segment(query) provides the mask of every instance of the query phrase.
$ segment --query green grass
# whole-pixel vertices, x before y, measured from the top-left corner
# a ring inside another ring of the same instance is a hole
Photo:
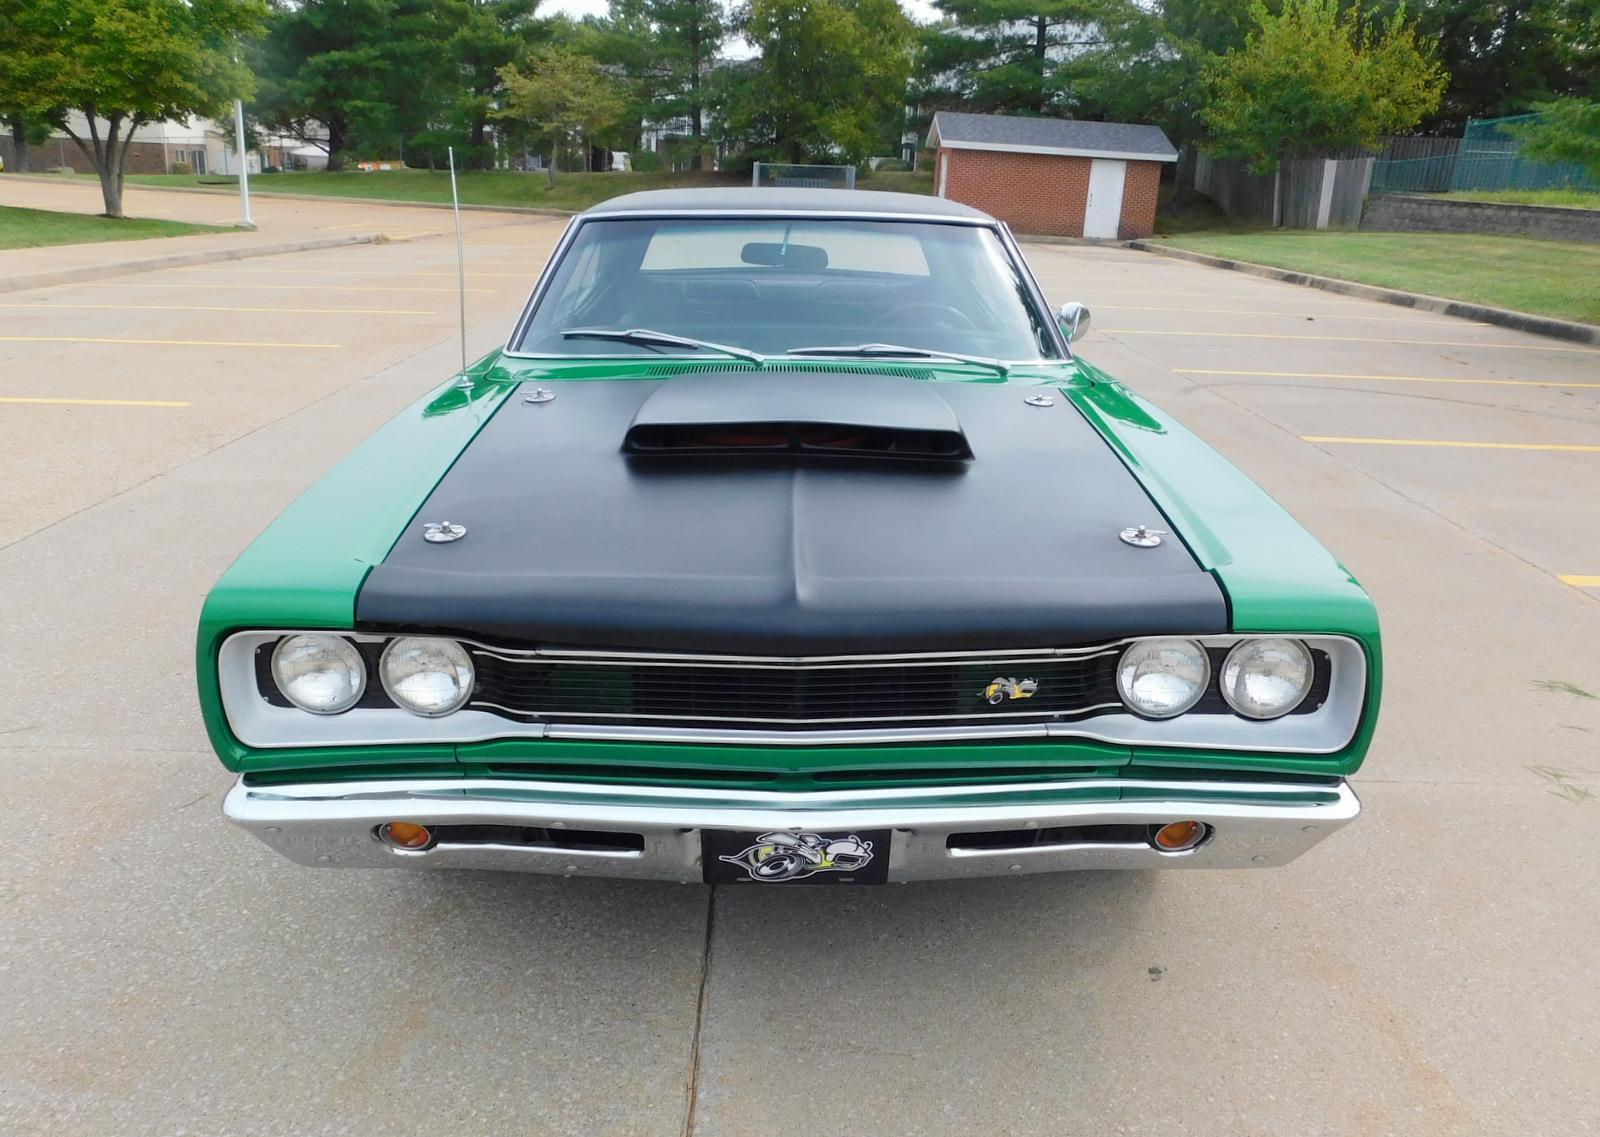
[[[748,185],[748,179],[715,173],[559,173],[554,189],[549,188],[544,173],[464,172],[458,176],[461,201],[466,204],[581,210],[614,196],[642,190],[704,186]],[[256,175],[250,181],[252,193],[296,193],[335,197],[438,203],[450,201],[449,175],[445,172],[418,170],[370,172],[309,172]],[[886,172],[858,178],[857,188],[930,194],[933,188],[931,171],[924,173]],[[232,191],[235,179],[208,175],[128,175],[129,183],[157,186],[201,187]]]
[[[1189,232],[1169,238],[1170,245],[1222,257],[1600,325],[1600,245],[1484,235],[1414,233],[1259,230],[1231,232]]]
[[[1572,189],[1547,189],[1543,190],[1470,191],[1457,191],[1436,195],[1445,199],[1502,203],[1567,207],[1600,210],[1600,191],[1587,191]]]
[[[151,219],[115,219],[97,216],[11,207],[0,207],[0,249],[24,248],[93,242],[154,238],[229,231],[220,227]]]

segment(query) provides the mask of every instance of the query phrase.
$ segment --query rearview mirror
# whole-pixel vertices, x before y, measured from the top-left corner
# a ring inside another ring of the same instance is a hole
[[[741,260],[747,264],[781,268],[803,273],[820,273],[828,268],[828,255],[823,247],[782,243],[751,242],[744,245],[741,251]]]
[[[1079,302],[1074,301],[1063,304],[1057,311],[1058,324],[1064,336],[1069,343],[1075,342],[1086,334],[1090,325],[1091,313],[1087,306]]]

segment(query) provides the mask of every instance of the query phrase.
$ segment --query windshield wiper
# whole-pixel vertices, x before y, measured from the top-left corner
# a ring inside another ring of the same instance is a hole
[[[561,334],[564,339],[595,339],[655,346],[670,346],[717,351],[732,357],[743,359],[759,364],[765,361],[763,356],[750,350],[648,329],[623,329],[581,328],[564,330]]]
[[[986,357],[882,343],[868,343],[850,346],[825,346],[790,348],[784,354],[804,356],[821,356],[943,359],[974,364],[992,369],[1004,376],[1009,376],[1009,365],[999,360]]]

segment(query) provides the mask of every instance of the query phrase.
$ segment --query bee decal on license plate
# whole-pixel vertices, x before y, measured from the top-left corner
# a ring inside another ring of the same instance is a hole
[[[752,844],[735,855],[721,855],[716,859],[743,868],[751,881],[780,882],[795,881],[826,872],[851,873],[866,867],[874,859],[874,843],[855,835],[828,837],[809,832],[770,832],[762,835]]]

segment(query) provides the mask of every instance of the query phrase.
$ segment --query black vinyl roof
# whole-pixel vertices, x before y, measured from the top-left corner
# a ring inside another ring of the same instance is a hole
[[[930,148],[945,147],[1070,155],[1119,157],[1158,161],[1175,161],[1177,152],[1163,131],[1155,125],[1012,116],[973,114],[941,111],[936,114],[926,143]]]
[[[655,190],[629,193],[601,202],[584,212],[585,217],[627,212],[651,213],[702,212],[709,214],[733,212],[770,212],[774,214],[835,213],[904,215],[991,221],[990,215],[957,202],[927,195],[863,190],[730,187]]]

